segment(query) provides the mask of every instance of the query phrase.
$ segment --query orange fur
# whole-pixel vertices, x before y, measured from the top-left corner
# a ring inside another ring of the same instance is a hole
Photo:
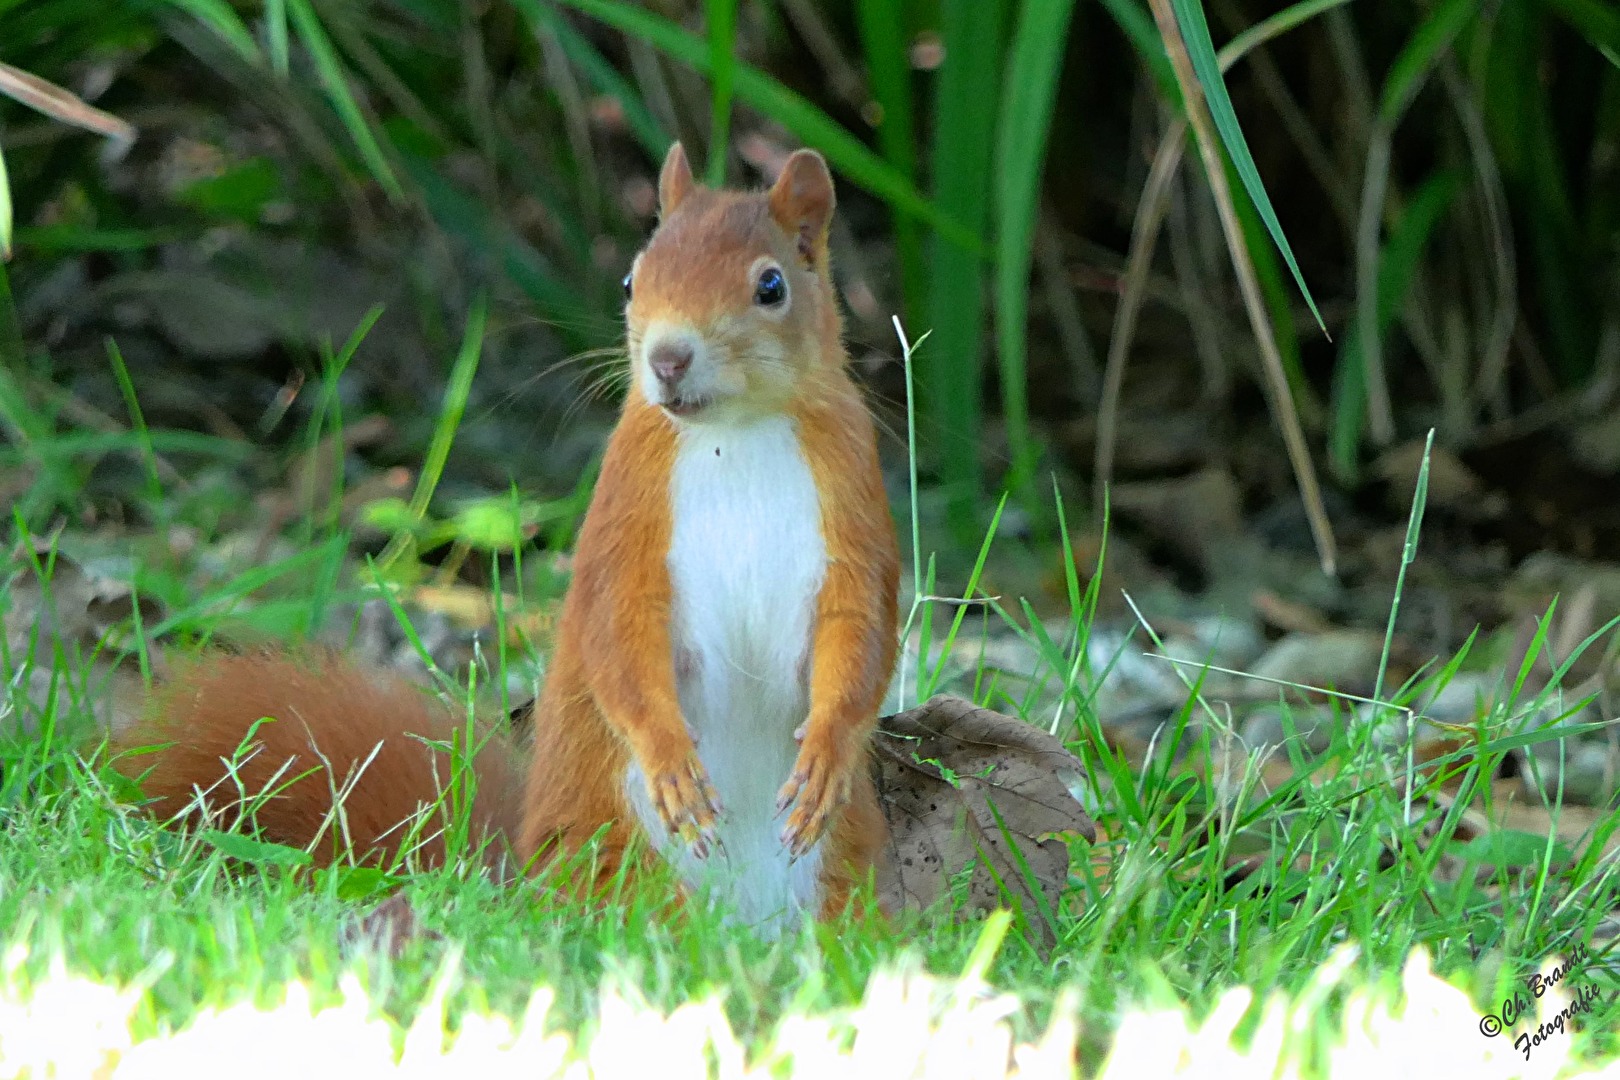
[[[520,811],[505,752],[480,755],[491,776],[479,794],[480,822],[492,830],[516,829],[518,855],[575,851],[602,832],[600,875],[611,876],[641,829],[626,801],[625,781],[632,760],[641,767],[660,818],[689,842],[701,846],[715,819],[714,800],[681,711],[671,625],[672,479],[680,421],[644,390],[653,378],[640,364],[642,334],[661,320],[699,335],[726,395],[717,405],[743,415],[791,416],[819,498],[827,562],[811,629],[809,713],[793,775],[782,778],[787,842],[797,852],[826,837],[818,902],[823,915],[840,910],[873,867],[886,833],[868,761],[870,739],[896,652],[898,548],[879,470],[873,422],[848,374],[825,245],[834,199],[824,162],[807,152],[794,155],[770,193],[712,192],[696,184],[677,144],[660,177],[662,224],[634,266],[627,334],[635,375],[580,534],[551,666],[535,715],[535,748]],[[241,772],[250,789],[284,761],[312,764],[309,742],[318,745],[340,775],[381,741],[383,748],[348,802],[347,813],[358,851],[387,850],[386,829],[432,793],[432,756],[399,732],[442,733],[451,718],[422,695],[335,661],[251,657],[216,660],[183,676],[156,699],[154,719],[136,738],[174,737],[145,784],[163,812],[179,809],[196,785],[209,783],[261,713],[284,717],[256,733],[264,748]],[[273,840],[306,845],[332,805],[325,776],[302,780],[257,817]],[[751,277],[762,263],[779,267],[793,300],[779,311],[760,310]]]
[[[229,826],[241,817],[241,798],[275,792],[252,811],[265,839],[301,848],[310,847],[318,864],[326,865],[349,848],[360,862],[385,863],[393,858],[405,833],[400,825],[449,786],[451,757],[424,744],[423,739],[446,743],[465,736],[466,723],[424,692],[391,674],[364,669],[331,654],[293,655],[258,653],[238,656],[221,655],[182,668],[150,699],[143,722],[119,739],[119,767],[139,780],[159,816],[199,815],[199,799]],[[505,840],[515,825],[521,784],[516,752],[503,738],[487,736],[474,761],[477,783],[472,819],[476,832],[492,840],[491,857],[507,853]],[[421,831],[418,855],[429,866],[444,860],[441,819]],[[322,829],[333,808],[333,795],[353,778],[341,817]],[[163,748],[149,755],[126,752],[154,746]]]

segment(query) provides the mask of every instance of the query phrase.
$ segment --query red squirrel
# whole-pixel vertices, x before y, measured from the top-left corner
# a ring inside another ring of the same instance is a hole
[[[870,738],[895,659],[899,557],[868,409],[849,375],[827,251],[835,188],[824,160],[812,150],[793,153],[768,192],[713,191],[697,184],[679,143],[670,149],[659,176],[659,225],[624,279],[631,383],[581,529],[548,673],[533,715],[534,746],[521,795],[510,749],[498,744],[479,755],[475,826],[513,841],[519,861],[578,850],[600,833],[599,873],[612,876],[637,836],[675,868],[687,889],[707,888],[742,921],[762,925],[840,911],[873,867],[887,833],[868,763]],[[458,722],[427,695],[339,659],[266,655],[204,659],[162,688],[126,745],[171,744],[136,763],[159,810],[177,811],[214,782],[262,715],[230,791],[303,775],[255,814],[267,837],[333,857],[319,830],[345,777],[375,752],[327,829],[359,856],[385,857],[400,841],[394,825],[433,798],[448,760],[411,736],[445,740]],[[428,862],[442,858],[442,845],[421,849]]]

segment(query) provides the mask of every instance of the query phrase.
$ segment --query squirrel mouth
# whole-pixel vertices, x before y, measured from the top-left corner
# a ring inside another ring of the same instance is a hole
[[[661,407],[669,413],[678,417],[687,418],[695,415],[700,412],[710,404],[710,400],[705,397],[674,397],[661,402]]]

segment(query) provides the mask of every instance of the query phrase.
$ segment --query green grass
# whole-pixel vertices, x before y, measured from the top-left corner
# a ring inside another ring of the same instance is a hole
[[[1084,1024],[1083,1060],[1094,1064],[1130,1007],[1176,1001],[1201,1018],[1234,985],[1343,1002],[1343,986],[1322,986],[1315,972],[1347,964],[1348,985],[1387,985],[1420,945],[1445,975],[1484,1003],[1547,955],[1586,943],[1617,902],[1615,863],[1595,855],[1620,821],[1613,813],[1596,827],[1593,847],[1566,854],[1550,837],[1502,832],[1466,844],[1455,838],[1461,812],[1511,749],[1571,732],[1525,727],[1528,717],[1561,711],[1559,683],[1575,657],[1562,658],[1554,685],[1532,697],[1508,671],[1473,735],[1478,745],[1417,769],[1377,744],[1407,704],[1453,675],[1464,656],[1396,689],[1371,722],[1342,719],[1330,748],[1308,761],[1294,744],[1295,777],[1264,791],[1252,755],[1240,755],[1227,788],[1190,766],[1217,750],[1219,723],[1191,670],[1186,701],[1147,763],[1129,761],[1109,746],[1093,703],[1099,678],[1085,658],[1097,597],[1080,572],[1068,575],[1071,633],[1054,641],[1029,610],[992,602],[991,611],[1035,644],[1044,664],[1023,687],[981,667],[967,608],[923,601],[913,614],[924,633],[943,631],[943,658],[916,671],[918,697],[943,688],[1057,730],[1086,762],[1105,840],[1097,853],[1077,842],[1050,952],[1020,915],[987,922],[946,908],[882,923],[842,920],[765,942],[702,911],[671,917],[668,881],[646,883],[597,908],[569,902],[548,880],[500,885],[479,871],[451,806],[452,866],[427,873],[405,864],[386,877],[308,871],[299,852],[168,829],[131,808],[131,789],[112,772],[88,724],[82,689],[34,709],[23,689],[36,671],[79,688],[93,658],[76,645],[35,633],[30,650],[4,657],[7,691],[0,717],[29,717],[35,735],[1,744],[0,949],[13,948],[8,985],[47,985],[52,964],[97,980],[137,987],[136,1038],[183,1026],[208,1009],[245,1000],[273,1004],[289,979],[306,982],[316,1002],[338,1001],[346,972],[357,969],[369,998],[402,1026],[445,994],[451,1023],[487,1012],[520,1017],[538,983],[558,995],[548,1023],[569,1031],[591,1031],[607,986],[663,1011],[715,996],[742,1045],[763,1054],[787,1015],[841,1016],[867,998],[875,973],[914,968],[946,979],[977,973],[1015,1000],[1010,1022],[1017,1039],[1038,1038],[1064,992],[1073,992]],[[302,626],[317,626],[334,598],[290,564],[240,568],[212,589],[233,597],[234,625],[282,625],[303,604]],[[417,939],[393,960],[344,952],[343,933],[381,894],[398,889],[439,939]],[[1606,990],[1598,1013],[1575,1046],[1612,1055],[1616,981],[1600,940],[1585,978]],[[478,671],[446,674],[452,692],[469,700],[511,661],[500,637]],[[222,609],[201,602],[150,630],[183,622],[205,639]],[[1494,866],[1475,884],[1436,872],[1443,855]],[[113,451],[146,462],[160,435],[136,426]],[[321,550],[341,553],[346,538],[313,521],[306,527]],[[1321,1040],[1337,1028],[1333,1009],[1315,1010],[1306,1026]],[[1258,859],[1253,874],[1228,882],[1228,860],[1241,853]],[[466,404],[467,380],[453,381],[443,410],[450,419]],[[992,530],[962,595],[970,595],[995,542]],[[1422,488],[1408,538],[1419,542]],[[1157,640],[1146,621],[1138,641]],[[1444,783],[1456,803],[1435,798]]]
[[[289,852],[171,831],[135,812],[88,727],[94,661],[116,649],[27,627],[0,657],[0,928],[0,1018],[14,991],[51,986],[51,966],[135,988],[137,1036],[152,1035],[230,1001],[274,1002],[293,978],[334,1002],[352,968],[386,1015],[403,1024],[444,995],[454,1024],[488,1010],[519,1016],[538,982],[559,995],[550,1022],[577,1032],[595,1025],[606,985],[662,1010],[714,995],[745,1045],[763,1053],[784,1016],[827,1017],[841,1036],[879,971],[980,975],[1008,994],[1015,1036],[1038,1037],[1071,990],[1082,1018],[1081,1060],[1094,1067],[1117,1029],[1133,1045],[1171,1044],[1168,1019],[1142,1030],[1130,1007],[1173,1004],[1199,1017],[1230,1007],[1229,986],[1294,996],[1311,1039],[1327,1039],[1351,992],[1315,973],[1348,965],[1347,985],[1389,986],[1417,946],[1483,1009],[1547,953],[1594,941],[1590,976],[1607,998],[1575,1046],[1610,1057],[1617,1051],[1614,958],[1592,932],[1616,907],[1615,863],[1600,853],[1620,821],[1611,811],[1568,856],[1549,836],[1501,830],[1464,842],[1461,812],[1512,749],[1572,734],[1531,722],[1574,712],[1558,679],[1530,694],[1525,676],[1548,635],[1549,615],[1520,671],[1504,671],[1466,750],[1426,765],[1378,745],[1411,703],[1483,657],[1474,648],[1436,662],[1371,710],[1346,702],[1325,752],[1285,746],[1294,778],[1264,790],[1246,754],[1226,787],[1191,766],[1220,749],[1221,716],[1196,668],[1151,760],[1130,760],[1108,743],[1097,688],[1120,654],[1098,662],[1089,649],[1101,575],[1073,565],[1070,515],[1058,500],[1039,508],[1055,524],[1070,612],[1060,634],[1018,598],[975,594],[1000,541],[973,508],[989,467],[978,439],[986,269],[995,270],[995,334],[1021,498],[1038,501],[1039,419],[1022,412],[1029,328],[1022,302],[1046,156],[1072,163],[1121,153],[1060,125],[1064,102],[1004,76],[1003,39],[1052,76],[1112,45],[1080,4],[1073,22],[1095,38],[1060,41],[1068,4],[866,2],[848,22],[882,116],[873,132],[726,46],[743,6],[715,0],[705,33],[612,0],[519,0],[470,22],[447,0],[356,4],[349,19],[309,0],[183,0],[105,10],[85,0],[0,4],[5,59],[69,84],[104,55],[128,56],[144,77],[115,83],[106,105],[151,104],[141,86],[193,88],[153,78],[142,49],[176,69],[181,48],[246,108],[197,114],[224,123],[251,111],[288,147],[185,190],[152,221],[100,180],[85,136],[43,135],[8,104],[2,195],[16,213],[15,260],[0,270],[0,471],[32,478],[9,511],[7,544],[56,529],[61,552],[116,574],[137,591],[133,669],[153,667],[146,636],[183,650],[246,634],[306,637],[363,595],[364,568],[326,493],[311,489],[283,533],[297,550],[258,559],[225,541],[257,523],[251,497],[287,465],[242,442],[147,426],[152,400],[114,347],[101,374],[130,412],[125,423],[86,428],[11,304],[11,272],[25,294],[84,251],[121,270],[155,266],[159,248],[248,223],[276,199],[317,208],[298,231],[332,230],[316,215],[422,228],[420,249],[459,248],[443,272],[489,302],[490,335],[516,312],[545,321],[572,350],[616,335],[618,266],[591,262],[595,239],[629,250],[642,228],[602,192],[613,140],[545,141],[534,133],[588,129],[577,103],[542,79],[538,35],[548,35],[584,86],[619,103],[631,149],[654,163],[670,137],[658,86],[621,58],[629,36],[713,81],[687,125],[715,133],[710,176],[725,172],[724,132],[764,116],[827,154],[842,177],[893,211],[902,300],[911,333],[935,332],[917,359],[918,391],[936,422],[921,426],[973,571],[950,581],[921,547],[913,500],[913,593],[974,597],[974,607],[918,600],[909,620],[924,645],[904,689],[958,691],[1064,736],[1087,765],[1104,835],[1099,866],[1079,844],[1049,953],[1020,918],[981,920],[947,909],[883,924],[840,922],[765,943],[705,915],[672,921],[659,882],[593,910],[563,901],[540,884],[498,885],[463,862],[432,873],[310,875]],[[1498,5],[1442,4],[1389,17],[1388,39],[1365,51],[1388,71],[1319,67],[1333,103],[1368,78],[1379,108],[1362,131],[1349,109],[1313,116],[1360,161],[1375,151],[1345,252],[1361,256],[1336,299],[1355,314],[1333,367],[1333,460],[1352,476],[1368,431],[1375,360],[1434,336],[1415,297],[1437,297],[1501,340],[1499,361],[1420,367],[1389,399],[1425,417],[1427,390],[1463,385],[1463,431],[1501,388],[1527,382],[1505,345],[1518,314],[1547,344],[1557,386],[1580,387],[1610,303],[1616,212],[1602,184],[1620,102],[1614,19],[1593,0],[1508,0]],[[581,499],[533,508],[522,492],[471,507],[443,506],[439,486],[484,344],[485,307],[438,295],[415,315],[440,331],[448,388],[390,570],[423,571],[428,542],[491,553],[493,593],[541,603],[560,594],[554,570],[501,540],[536,522],[566,537]],[[442,940],[420,940],[394,961],[346,954],[342,933],[388,889],[398,889]],[[1279,339],[1294,341],[1288,279],[1301,276],[1261,195],[1239,206]],[[435,672],[444,694],[485,703],[506,693],[508,672],[536,664],[497,636],[476,672]],[[1136,0],[1108,0],[1162,105],[1181,100],[1153,24]],[[337,383],[360,335],[322,360],[319,408],[294,445],[312,452],[342,431]],[[89,534],[77,528],[92,479],[122,467],[127,531]],[[987,625],[1010,626],[1040,659],[1033,678],[1014,678],[975,659]],[[963,66],[935,75],[910,68],[912,35],[940,29]],[[1331,3],[1304,0],[1276,16],[1277,29],[1311,19],[1275,48],[1313,40]],[[1435,1045],[1479,1046],[1475,1015],[1418,1033]],[[1373,43],[1369,7],[1327,12]],[[1571,27],[1596,48],[1548,63]],[[1219,60],[1206,27],[1188,41],[1204,68]],[[1481,879],[1440,871],[1452,858],[1489,866]],[[1312,188],[1279,210],[1287,217],[1326,199]],[[546,229],[515,225],[514,205],[533,205]],[[1281,695],[1286,727],[1305,719],[1291,690]],[[1503,233],[1487,251],[1476,236],[1479,216]],[[1228,883],[1229,860],[1254,857],[1253,873]],[[23,585],[0,581],[0,609],[11,611]],[[1581,90],[1579,123],[1552,123]],[[169,527],[195,536],[190,552],[170,548]],[[26,693],[34,680],[52,689],[42,709]],[[1491,298],[1497,310],[1474,312],[1457,297]],[[1219,94],[1229,148],[1237,116]],[[1391,581],[1393,634],[1403,584]],[[1253,162],[1233,174],[1252,192]],[[1155,641],[1144,620],[1132,647]]]

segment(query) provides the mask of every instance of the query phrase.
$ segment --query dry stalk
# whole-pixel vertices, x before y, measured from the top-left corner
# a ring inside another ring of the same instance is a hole
[[[1324,572],[1332,576],[1336,568],[1336,544],[1322,499],[1314,464],[1308,451],[1252,263],[1232,199],[1219,143],[1169,0],[1149,0],[1184,99],[1187,118],[1196,137],[1248,315],[1261,355],[1268,401],[1281,430]]]

